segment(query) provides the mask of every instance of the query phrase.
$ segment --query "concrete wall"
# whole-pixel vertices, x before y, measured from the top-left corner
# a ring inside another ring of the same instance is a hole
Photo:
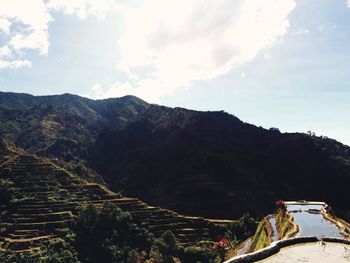
[[[228,260],[224,263],[248,263],[253,262],[267,258],[279,252],[281,248],[297,244],[315,242],[321,241],[318,238],[314,237],[297,237],[299,238],[294,238],[273,242],[270,246],[255,252],[235,257]],[[350,241],[349,240],[334,238],[323,238],[322,240],[326,242],[329,242],[346,244],[350,245]]]

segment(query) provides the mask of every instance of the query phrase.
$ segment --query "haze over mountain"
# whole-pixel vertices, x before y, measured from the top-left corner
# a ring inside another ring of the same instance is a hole
[[[170,108],[148,103],[133,96],[95,101],[70,94],[36,97],[26,94],[8,93],[0,92],[0,136],[11,140],[15,145],[40,156],[46,156],[65,165],[85,178],[104,180],[113,190],[120,191],[125,195],[137,197],[148,203],[175,210],[184,214],[215,218],[237,218],[247,211],[255,215],[262,215],[268,212],[276,199],[295,199],[322,200],[332,205],[342,215],[349,213],[347,204],[349,199],[348,186],[350,182],[350,147],[331,139],[298,133],[280,133],[277,128],[268,130],[243,122],[234,116],[224,112],[201,112],[178,108]]]

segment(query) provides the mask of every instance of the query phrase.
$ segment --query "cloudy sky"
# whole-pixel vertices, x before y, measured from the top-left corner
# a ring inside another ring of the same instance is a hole
[[[313,131],[318,135],[328,136],[350,145],[350,1],[341,0],[32,0],[0,0],[0,91],[24,92],[38,95],[59,94],[68,92],[96,99],[121,96],[129,94],[135,95],[147,101],[174,107],[178,106],[200,110],[224,110],[235,115],[243,120],[266,128],[278,127],[285,132],[297,131],[302,132]]]

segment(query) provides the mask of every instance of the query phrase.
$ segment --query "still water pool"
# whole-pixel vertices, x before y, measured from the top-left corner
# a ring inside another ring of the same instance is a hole
[[[295,223],[299,226],[299,231],[295,237],[306,236],[314,236],[319,238],[326,237],[332,237],[343,238],[339,231],[338,227],[330,221],[324,218],[321,213],[321,209],[325,206],[321,204],[304,204],[306,205],[298,204],[287,204],[287,209],[291,214],[294,218]]]

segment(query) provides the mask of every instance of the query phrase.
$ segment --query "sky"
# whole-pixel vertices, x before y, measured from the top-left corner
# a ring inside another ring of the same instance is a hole
[[[182,107],[199,110],[224,110],[247,122],[266,128],[277,127],[283,132],[303,132],[312,131],[319,135],[330,137],[350,145],[350,28],[350,0],[163,0],[0,0],[0,90],[43,95],[70,93],[96,99],[134,95],[147,101],[172,107]]]

